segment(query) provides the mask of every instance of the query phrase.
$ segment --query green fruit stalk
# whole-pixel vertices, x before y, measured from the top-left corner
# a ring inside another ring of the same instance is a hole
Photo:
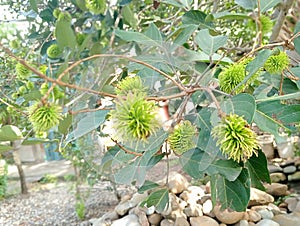
[[[288,55],[285,53],[287,52],[280,51],[277,55],[273,55],[269,57],[265,63],[264,67],[266,71],[270,73],[271,74],[281,74],[288,66],[290,61]]]
[[[212,136],[217,140],[217,144],[220,148],[223,154],[227,155],[229,159],[232,159],[237,162],[244,161],[250,158],[253,154],[257,155],[258,143],[256,138],[256,134],[249,128],[248,123],[244,120],[242,116],[239,116],[235,114],[231,114],[222,118],[219,124],[213,128],[212,132]]]
[[[121,96],[115,100],[116,108],[110,112],[112,123],[113,121],[113,128],[115,129],[118,139],[125,141],[140,140],[146,140],[148,136],[149,136],[155,133],[156,129],[160,127],[159,122],[156,117],[157,111],[154,101],[149,101],[145,99],[145,95],[141,93],[129,93],[124,100]]]
[[[195,127],[190,123],[192,122],[185,120],[187,121],[183,121],[176,125],[173,131],[170,135],[167,141],[168,141],[169,144],[171,149],[177,155],[181,155],[187,151],[195,147],[196,146],[194,140],[195,135],[197,131],[196,127]]]
[[[34,105],[30,106],[28,110],[29,114],[29,120],[33,126],[34,131],[38,133],[47,131],[53,127],[58,125],[60,120],[62,119],[62,110],[60,106],[54,103],[48,103],[44,105],[41,105],[41,103],[35,103]]]

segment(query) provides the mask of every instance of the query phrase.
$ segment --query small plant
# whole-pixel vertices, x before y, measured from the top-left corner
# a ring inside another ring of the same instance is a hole
[[[83,201],[78,200],[76,203],[75,207],[77,216],[80,220],[83,220],[85,217],[85,210],[86,212],[85,207],[85,205]]]
[[[57,183],[57,179],[58,180],[56,176],[54,175],[49,174],[45,174],[41,179],[41,180],[38,181],[42,184],[54,183]]]
[[[7,172],[8,174],[7,164],[5,160],[1,159],[0,162],[0,199],[4,197],[5,197],[7,189]]]

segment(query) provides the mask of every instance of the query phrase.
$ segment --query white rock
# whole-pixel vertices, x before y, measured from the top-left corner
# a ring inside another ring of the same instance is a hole
[[[113,226],[141,226],[141,223],[140,225],[139,220],[137,216],[132,214],[131,214],[129,215],[128,215],[120,219],[113,221],[114,222],[110,225]]]
[[[116,212],[117,211],[113,211],[111,212],[105,213],[101,218],[97,219],[92,222],[93,226],[106,226],[111,225],[112,221],[116,220],[120,217],[119,216]]]
[[[282,196],[286,195],[288,190],[288,186],[285,184],[275,183],[271,183],[273,184],[267,184],[265,185],[266,191],[269,194],[275,196]]]
[[[209,217],[205,216],[201,216],[197,217],[192,217],[190,218],[190,222],[191,226],[219,226],[218,222],[215,220]]]
[[[256,211],[261,215],[262,219],[272,219],[274,216],[274,214],[272,213],[273,212],[267,209],[263,209]]]
[[[269,203],[273,203],[274,201],[274,197],[270,195],[265,192],[255,188],[250,188],[250,200],[248,206],[259,205],[265,205]]]
[[[274,221],[269,219],[264,219],[262,220],[255,225],[258,226],[283,226]]]
[[[169,219],[165,219],[161,221],[160,226],[174,226],[174,224],[175,222]]]
[[[190,205],[185,208],[184,208],[183,212],[185,213],[187,217],[196,217],[201,216],[203,215],[202,210],[202,206],[199,204],[190,204]]]
[[[206,200],[203,204],[203,206],[202,210],[205,215],[209,215],[213,210],[213,205],[211,199]]]
[[[131,205],[134,206],[138,205],[148,197],[148,194],[144,193],[143,194],[135,193],[132,197],[129,202],[131,202]]]
[[[236,223],[242,219],[243,219],[244,215],[244,212],[240,212],[232,211],[225,209],[226,210],[221,210],[221,208],[218,204],[218,206],[215,206],[213,211],[216,216],[217,219],[221,222],[227,224],[232,224]]]
[[[160,221],[161,223],[162,217],[160,214],[155,213],[153,214],[149,216],[148,215],[148,220],[151,225],[159,225]]]
[[[233,225],[235,226],[249,226],[249,224],[247,220],[241,220],[237,223]]]
[[[184,218],[182,217],[178,217],[180,218],[176,218],[174,225],[175,226],[190,226],[189,222]]]
[[[281,214],[274,216],[272,220],[276,222],[281,226],[296,226],[300,225],[300,216],[296,216],[298,215],[291,213],[293,214]]]
[[[261,219],[261,215],[257,212],[253,210],[250,210],[247,212],[249,217],[249,221],[256,222],[260,221]]]
[[[192,194],[199,196],[200,196],[200,198],[205,195],[205,190],[202,188],[198,186],[189,186],[187,189],[187,191],[191,193]]]
[[[292,212],[295,210],[298,202],[298,199],[295,197],[288,197],[290,198],[286,198],[284,202],[288,204],[288,210]]]
[[[125,215],[130,209],[134,207],[134,206],[128,199],[127,201],[119,203],[115,208],[115,211],[121,216]]]
[[[182,175],[174,171],[170,173],[169,178],[168,187],[171,192],[175,194],[178,194],[182,192],[188,188],[189,184],[188,180]]]

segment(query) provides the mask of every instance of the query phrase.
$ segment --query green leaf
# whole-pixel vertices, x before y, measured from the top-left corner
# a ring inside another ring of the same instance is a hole
[[[250,19],[252,18],[248,15],[243,13],[234,13],[227,11],[222,11],[224,12],[220,12],[213,14],[213,15],[215,19],[219,19],[234,20],[245,20]]]
[[[74,49],[77,43],[75,34],[72,28],[71,27],[71,22],[69,21],[61,20],[57,20],[55,29],[55,33],[57,41],[57,43],[61,49],[64,49],[64,47],[69,47],[73,49]]]
[[[285,125],[300,122],[300,105],[298,104],[291,105],[283,104],[282,105],[280,101],[270,101],[272,102],[267,102],[261,103],[257,105],[258,109],[258,110],[263,112],[273,119]],[[276,109],[276,111],[273,110]]]
[[[195,38],[195,41],[199,46],[202,50],[204,52],[210,56],[217,51],[217,50],[225,45],[227,41],[227,38],[228,37],[219,35],[220,36],[214,36],[210,35],[208,29],[204,29],[199,31]]]
[[[279,132],[280,130],[280,128],[282,128],[288,131],[288,129],[282,124],[276,121],[272,118],[263,112],[258,110],[257,109],[254,117],[254,121],[255,123],[262,131],[267,132],[273,134],[277,143],[280,143],[284,141],[285,140],[284,137],[281,136]]]
[[[189,8],[192,2],[192,0],[164,0],[161,2],[165,3],[170,4],[177,7],[184,8],[184,7]]]
[[[212,201],[214,205],[221,204],[221,209],[231,209],[235,211],[242,212],[246,210],[250,197],[250,180],[249,175],[247,169],[243,169],[241,173],[238,178],[234,181],[229,181],[223,175],[218,174],[211,176],[211,183]]]
[[[212,126],[210,122],[211,117],[213,110],[208,108],[202,108],[196,116],[194,123],[199,129],[199,134],[198,138],[197,147],[203,150],[205,149],[209,141],[210,134],[211,132]]]
[[[253,10],[255,9],[257,4],[257,0],[235,0],[235,3],[239,5],[245,9],[248,10]]]
[[[151,181],[146,180],[143,186],[141,186],[138,190],[139,193],[144,193],[146,191],[159,187],[159,184],[156,183]]]
[[[93,112],[89,112],[75,125],[75,129],[69,133],[66,139],[66,144],[81,137],[99,127],[104,121],[106,116],[109,111],[107,110],[98,110],[100,111]]]
[[[59,140],[50,140],[47,138],[48,139],[38,138],[29,138],[25,140],[22,143],[22,145],[32,145],[45,143],[54,142],[59,142]]]
[[[53,15],[52,10],[51,10],[48,8],[44,9],[44,10],[40,12],[39,16],[44,20],[48,22],[50,22],[54,20],[54,16]]]
[[[38,9],[36,0],[30,0],[30,5],[31,9],[38,13]]]
[[[22,133],[18,127],[11,125],[6,125],[0,128],[0,141],[14,141],[22,139]]]
[[[8,151],[12,149],[13,149],[13,147],[8,145],[4,145],[0,144],[0,155],[2,151],[3,152]]]
[[[184,25],[177,30],[177,33],[179,30],[179,33],[175,39],[174,42],[174,44],[181,45],[185,43],[191,36],[195,31],[196,30],[198,26],[193,24],[189,25]]]
[[[213,27],[213,23],[209,22],[206,21],[207,16],[208,15],[203,12],[198,10],[191,10],[187,12],[182,16],[182,23],[185,24],[191,24],[198,25],[201,29],[205,28],[210,29],[214,29]]]
[[[260,8],[262,13],[263,13],[279,4],[280,3],[283,1],[279,0],[260,0]]]
[[[156,46],[160,47],[161,45],[161,44],[150,38],[144,34],[137,32],[132,31],[116,30],[115,32],[116,36],[117,36],[126,41],[131,42],[137,42],[137,43],[149,46]]]
[[[221,108],[226,114],[230,114],[231,112],[241,116],[244,116],[244,118],[248,123],[252,123],[255,113],[256,109],[256,105],[254,97],[250,95],[245,93],[242,93],[232,97],[221,103]]]
[[[296,52],[299,54],[300,54],[300,37],[298,37],[293,40]],[[300,21],[298,21],[295,26],[294,30],[294,34],[298,33],[300,30]]]
[[[121,13],[124,19],[125,23],[129,25],[133,28],[135,29],[136,28],[138,23],[137,19],[135,15],[132,11],[129,5],[125,5],[122,9],[122,12]]]
[[[163,189],[155,191],[148,196],[145,201],[144,201],[139,205],[141,206],[145,206],[149,208],[149,207],[153,206],[155,207],[157,212],[160,213],[164,211],[169,203],[169,196],[168,189]]]
[[[63,134],[66,134],[67,133],[69,129],[72,124],[73,120],[73,116],[70,114],[69,113],[66,117],[61,120],[58,126],[58,131]]]
[[[271,183],[271,181],[268,168],[268,163],[266,157],[262,151],[260,150],[258,150],[258,156],[254,155],[245,163],[245,165],[248,170],[251,180],[251,184],[252,186],[261,190],[265,190],[265,189],[262,183],[263,182]]]
[[[157,27],[154,23],[151,23],[148,28],[145,32],[144,34],[151,39],[159,42],[163,41],[163,39],[161,33]]]
[[[203,156],[205,153],[205,152],[201,150],[196,148],[188,151],[184,153],[180,156],[179,161],[184,171],[192,177],[192,178],[199,179],[203,178],[204,174],[204,170],[200,170],[200,165],[202,161]]]
[[[206,173],[209,175],[219,174],[223,176],[228,180],[231,181],[235,181],[240,174],[242,170],[242,167],[236,162],[232,160],[226,160],[220,159],[216,161],[215,161],[207,168]]]

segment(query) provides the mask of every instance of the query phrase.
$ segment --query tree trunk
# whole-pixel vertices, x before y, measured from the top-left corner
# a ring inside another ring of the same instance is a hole
[[[23,170],[21,161],[19,156],[18,151],[20,149],[21,141],[14,141],[13,144],[13,156],[14,162],[17,167],[19,175],[21,188],[21,193],[24,194],[28,194],[28,190],[26,182],[24,170]]]

